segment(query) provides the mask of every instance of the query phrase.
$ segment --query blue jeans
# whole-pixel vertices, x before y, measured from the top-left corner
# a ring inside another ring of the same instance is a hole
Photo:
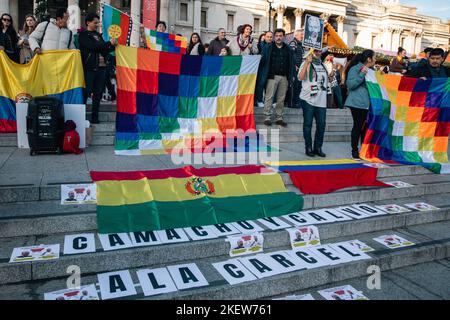
[[[316,129],[314,143],[314,150],[322,147],[323,143],[325,130],[326,120],[326,112],[327,108],[323,107],[315,107],[309,104],[305,101],[302,101],[303,106],[303,118],[304,116],[303,132],[305,143],[305,148],[312,148],[313,145],[312,140],[312,129],[313,117],[316,122]]]

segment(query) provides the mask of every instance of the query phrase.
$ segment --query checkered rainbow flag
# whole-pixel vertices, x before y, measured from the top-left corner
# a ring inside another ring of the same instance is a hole
[[[160,51],[169,52],[173,53],[186,54],[187,46],[187,38],[185,37],[167,33],[160,32],[146,28],[145,29],[146,43],[147,47],[153,50]]]
[[[204,147],[212,143],[205,138],[205,133],[217,133],[222,136],[222,143],[228,144],[224,137],[229,131],[246,133],[254,131],[258,142],[253,114],[254,92],[260,56],[193,56],[122,46],[116,48],[117,64],[117,83],[118,89],[117,100],[116,135],[115,153],[119,155],[136,155],[169,153],[176,149],[189,149],[193,142],[198,147],[198,142],[203,144],[195,152],[207,152]],[[258,144],[256,151],[262,150]],[[233,137],[234,140],[243,137]]]
[[[370,70],[366,77],[366,82],[371,102],[371,107],[368,117],[367,131],[360,155],[362,159],[374,162],[395,162],[422,165],[437,173],[450,173],[450,165],[447,152],[450,129],[450,78],[438,78],[423,80],[395,75],[384,75]]]

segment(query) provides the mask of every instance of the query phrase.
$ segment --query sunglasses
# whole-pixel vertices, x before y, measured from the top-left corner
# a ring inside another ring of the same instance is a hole
[[[11,19],[2,18],[3,21],[11,22]]]

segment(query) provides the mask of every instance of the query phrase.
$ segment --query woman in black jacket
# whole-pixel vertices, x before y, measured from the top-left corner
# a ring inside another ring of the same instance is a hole
[[[191,36],[190,41],[187,52],[190,55],[199,55],[201,56],[205,54],[205,50],[203,45],[199,34],[197,33],[193,33]]]
[[[8,57],[15,62],[19,64],[20,60],[18,44],[19,38],[17,33],[13,26],[13,20],[10,14],[5,13],[1,15],[0,24],[1,28],[0,33],[0,50],[4,50]]]

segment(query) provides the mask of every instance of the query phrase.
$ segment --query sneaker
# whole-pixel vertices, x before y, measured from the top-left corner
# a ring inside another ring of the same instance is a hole
[[[275,122],[278,126],[279,125],[283,127],[286,127],[287,125],[287,123],[282,120],[278,120]]]
[[[272,124],[271,120],[265,120],[264,123],[264,125],[269,126],[273,125]]]
[[[257,105],[257,107],[262,108],[264,107],[264,103],[260,102],[258,102]]]

